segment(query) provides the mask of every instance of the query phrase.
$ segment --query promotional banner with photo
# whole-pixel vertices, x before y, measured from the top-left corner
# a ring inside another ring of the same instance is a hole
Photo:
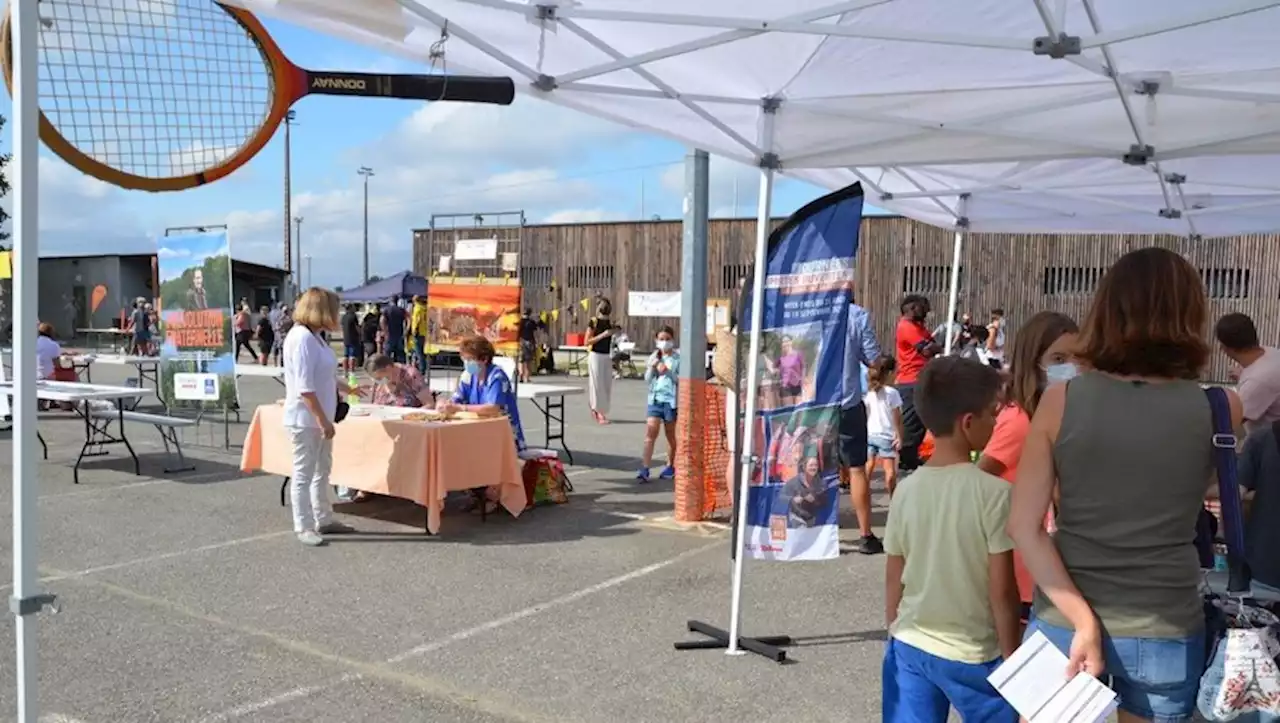
[[[455,280],[434,279],[428,292],[429,343],[437,349],[455,351],[460,340],[471,335],[480,335],[491,341],[499,355],[515,357],[519,352],[518,327],[521,314],[520,304],[521,292],[519,285],[509,282],[484,283],[478,280],[459,279]]]
[[[839,478],[838,433],[847,351],[848,306],[852,296],[863,203],[862,187],[854,185],[806,205],[771,234],[765,266],[764,307],[759,356],[756,431],[756,453],[763,461],[752,479],[746,504],[741,511],[748,516],[744,551],[752,558],[774,560],[825,560],[839,556]],[[743,324],[738,359],[746,362],[751,321],[751,288],[743,296]]]
[[[221,408],[234,406],[238,400],[235,375],[231,264],[228,235],[225,230],[209,232],[183,232],[162,236],[157,252],[160,286],[161,394],[171,408]]]

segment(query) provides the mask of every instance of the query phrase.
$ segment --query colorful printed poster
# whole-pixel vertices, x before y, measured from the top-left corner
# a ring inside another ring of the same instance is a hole
[[[756,454],[764,461],[753,475],[745,509],[747,520],[745,551],[752,558],[773,560],[820,560],[837,558],[839,551],[839,433],[845,364],[849,363],[847,351],[848,306],[852,298],[863,201],[861,186],[856,184],[806,205],[772,233],[765,262],[764,307],[760,346],[756,419]],[[751,288],[743,296],[743,331],[750,331]],[[747,360],[749,334],[740,334],[739,360]]]
[[[160,285],[161,396],[171,408],[215,408],[230,407],[238,403],[235,373],[231,265],[228,236],[225,230],[201,233],[185,232],[161,237],[157,254]]]
[[[437,279],[432,282],[428,292],[428,313],[430,328],[430,343],[441,350],[456,350],[458,342],[465,337],[478,334],[487,338],[493,343],[498,354],[515,357],[518,353],[518,325],[521,313],[520,306],[521,291],[517,284],[487,284],[476,280],[460,279],[453,282]]]

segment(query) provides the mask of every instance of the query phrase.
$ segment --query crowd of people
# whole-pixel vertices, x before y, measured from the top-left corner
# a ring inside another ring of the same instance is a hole
[[[882,661],[883,720],[945,723],[952,708],[966,721],[1018,721],[1018,715],[987,681],[989,673],[1037,630],[1069,658],[1070,669],[1105,678],[1118,696],[1121,723],[1191,721],[1207,656],[1203,574],[1194,541],[1207,499],[1216,497],[1214,422],[1208,394],[1199,381],[1210,359],[1208,299],[1200,275],[1186,259],[1166,249],[1146,248],[1122,256],[1103,277],[1081,322],[1054,312],[1040,312],[1006,335],[999,309],[985,328],[974,328],[964,316],[940,332],[952,335],[953,355],[942,355],[946,337],[927,330],[928,302],[916,296],[903,299],[893,360],[866,358],[868,387],[856,411],[865,414],[868,457],[898,457],[904,476],[893,484],[883,547],[886,557],[886,622],[891,636]],[[1239,480],[1251,505],[1245,528],[1246,552],[1256,590],[1276,592],[1280,582],[1280,350],[1262,346],[1253,322],[1241,313],[1219,318],[1213,331],[1219,348],[1240,366],[1238,385],[1226,394],[1233,424],[1242,436]],[[934,443],[926,462],[918,452],[926,431]],[[877,551],[864,535],[863,552]],[[987,353],[965,354],[971,343]]]

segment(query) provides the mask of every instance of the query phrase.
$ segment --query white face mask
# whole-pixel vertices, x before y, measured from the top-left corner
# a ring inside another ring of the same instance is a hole
[[[1047,382],[1051,384],[1069,381],[1079,375],[1079,370],[1075,363],[1069,362],[1055,364],[1045,367],[1045,371]]]
[[[674,343],[670,340],[658,340],[656,343],[656,347],[659,351],[666,352],[670,351]]]

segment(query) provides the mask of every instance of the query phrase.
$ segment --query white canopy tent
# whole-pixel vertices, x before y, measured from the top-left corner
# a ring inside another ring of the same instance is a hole
[[[1270,231],[1280,227],[1280,45],[1280,0],[1128,0],[1103,4],[1095,0],[674,0],[362,0],[231,0],[252,10],[424,61],[434,59],[448,71],[511,75],[528,94],[761,167],[756,258],[765,256],[774,174],[780,171],[833,189],[861,180],[872,203],[923,221],[956,228],[948,317],[954,319],[962,243],[967,230],[998,232],[1138,232],[1198,236]],[[735,557],[729,653],[739,653],[743,554]],[[762,314],[763,264],[756,264],[751,329],[759,330]],[[741,499],[745,499],[754,438],[744,439]],[[755,417],[757,379],[748,379],[746,416]],[[753,334],[746,369],[758,368],[758,336]],[[740,515],[736,541],[740,551],[746,515]]]

